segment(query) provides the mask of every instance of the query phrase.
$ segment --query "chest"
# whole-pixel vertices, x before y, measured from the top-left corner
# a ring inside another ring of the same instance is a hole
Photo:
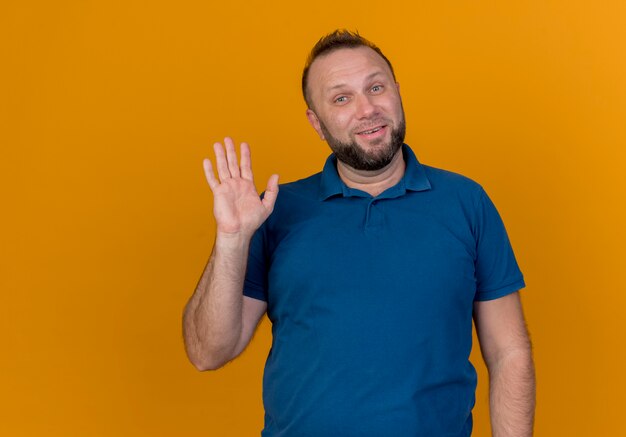
[[[431,319],[456,312],[470,313],[475,291],[475,242],[470,225],[462,213],[437,214],[429,203],[391,200],[378,202],[366,199],[343,199],[311,213],[293,215],[276,230],[269,256],[268,285],[268,314],[273,321],[280,321],[286,317],[331,324],[349,314],[353,316],[349,320],[368,320],[385,317],[401,321],[400,325],[418,325]]]

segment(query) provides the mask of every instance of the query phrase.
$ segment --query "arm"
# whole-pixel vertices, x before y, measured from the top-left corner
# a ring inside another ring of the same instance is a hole
[[[535,402],[535,375],[530,342],[524,319],[519,293],[516,292],[495,300],[474,303],[474,317],[481,351],[489,372],[490,390],[490,408],[492,431],[493,437],[531,437],[533,433]]]
[[[214,213],[217,225],[216,239],[212,254],[193,295],[186,306],[183,318],[183,332],[187,354],[191,362],[200,370],[217,369],[240,354],[249,342],[260,319],[265,312],[267,303],[242,295],[250,242],[254,233],[272,212],[278,191],[278,176],[274,175],[270,178],[263,201],[259,197],[252,178],[249,147],[245,142],[241,146],[241,162],[238,166],[234,144],[230,138],[225,138],[226,152],[218,142],[214,146],[219,182],[215,176],[210,160],[205,160],[204,165],[206,177],[214,196]]]

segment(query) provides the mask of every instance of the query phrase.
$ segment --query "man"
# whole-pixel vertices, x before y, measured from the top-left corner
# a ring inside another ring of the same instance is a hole
[[[215,146],[217,176],[210,161],[205,160],[205,172],[213,194],[217,232],[213,253],[184,315],[185,342],[190,360],[199,370],[216,369],[242,353],[262,316],[266,311],[272,323],[273,344],[265,367],[263,396],[266,415],[263,436],[463,436],[471,435],[476,374],[469,360],[474,318],[483,355],[489,370],[493,436],[532,436],[534,408],[534,376],[530,345],[517,291],[525,285],[503,225],[492,203],[479,185],[462,176],[420,164],[404,141],[405,121],[399,90],[391,65],[378,48],[357,34],[338,30],[320,40],[311,53],[303,74],[303,90],[309,123],[333,151],[321,173],[283,186],[278,197],[278,176],[270,177],[263,199],[259,199],[252,178],[249,147],[242,142],[240,164],[231,138]]]

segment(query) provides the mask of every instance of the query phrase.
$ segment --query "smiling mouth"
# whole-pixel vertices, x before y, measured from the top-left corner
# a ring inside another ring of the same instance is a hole
[[[369,135],[377,132],[381,130],[387,126],[382,125],[384,126],[379,126],[371,129],[359,132],[356,133],[359,135]]]

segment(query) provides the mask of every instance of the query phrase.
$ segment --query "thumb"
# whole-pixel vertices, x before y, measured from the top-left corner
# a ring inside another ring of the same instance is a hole
[[[262,202],[266,209],[271,213],[273,210],[274,206],[278,193],[279,189],[278,185],[279,175],[273,174],[269,179],[267,185],[264,196]]]

